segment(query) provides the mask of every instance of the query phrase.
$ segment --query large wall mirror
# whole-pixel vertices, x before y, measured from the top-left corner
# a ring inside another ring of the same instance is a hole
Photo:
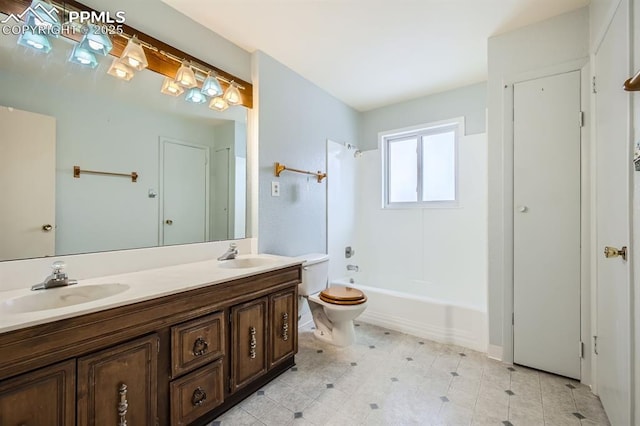
[[[189,104],[182,97],[172,97],[159,93],[164,77],[149,70],[140,71],[131,81],[123,81],[106,74],[112,58],[100,57],[97,69],[85,68],[67,61],[73,43],[63,38],[51,39],[52,51],[45,55],[16,44],[17,36],[1,35],[0,44],[0,261],[231,239],[246,237],[246,132],[247,109],[239,105],[220,112],[209,109],[206,104]],[[85,170],[124,174],[118,175],[85,173]],[[74,166],[81,169],[79,177],[74,177]],[[137,173],[135,181],[128,175]]]

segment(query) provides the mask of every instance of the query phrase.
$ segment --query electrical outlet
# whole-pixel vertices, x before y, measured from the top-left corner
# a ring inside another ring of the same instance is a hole
[[[272,181],[274,182],[271,182],[271,196],[275,197],[279,197],[280,195],[280,183],[276,181]]]

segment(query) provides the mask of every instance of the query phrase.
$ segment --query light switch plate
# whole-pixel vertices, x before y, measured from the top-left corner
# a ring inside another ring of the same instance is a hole
[[[271,182],[271,196],[276,197],[280,196],[280,183],[276,181],[272,181],[274,182]]]

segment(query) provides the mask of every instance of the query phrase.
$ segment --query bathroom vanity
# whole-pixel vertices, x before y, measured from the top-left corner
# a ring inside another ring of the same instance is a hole
[[[221,267],[219,262],[211,261],[116,276],[77,285],[106,285],[109,280],[129,285],[129,290],[101,300],[48,311],[52,316],[47,320],[47,310],[25,313],[0,313],[0,422],[3,426],[26,425],[200,425],[212,420],[293,365],[297,346],[297,293],[301,275],[300,261],[272,256],[263,266],[239,262],[228,268]],[[0,302],[5,308],[12,303],[5,298]]]

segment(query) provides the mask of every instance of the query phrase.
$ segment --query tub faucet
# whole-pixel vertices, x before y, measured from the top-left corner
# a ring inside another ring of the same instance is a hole
[[[221,261],[235,259],[238,254],[237,246],[236,243],[230,243],[230,245],[227,251],[219,257],[216,260]]]
[[[347,267],[346,267],[348,271],[353,271],[357,272],[359,271],[359,267],[357,265],[349,264],[348,263]]]
[[[77,284],[77,280],[73,280],[69,279],[67,275],[63,270],[66,266],[64,262],[60,261],[57,261],[52,264],[53,273],[45,278],[43,282],[32,286],[30,290],[38,290],[66,286],[70,285]]]

